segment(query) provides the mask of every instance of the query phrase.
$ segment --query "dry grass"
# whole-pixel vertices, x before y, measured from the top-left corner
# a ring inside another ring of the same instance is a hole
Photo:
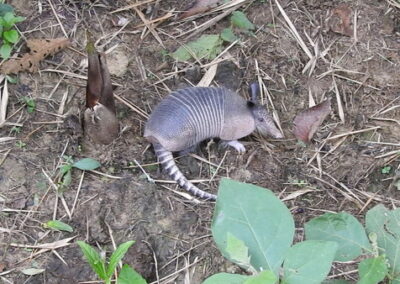
[[[245,142],[248,152],[241,156],[227,149],[221,150],[212,142],[203,148],[203,154],[192,154],[189,159],[178,159],[178,163],[199,186],[215,193],[219,179],[226,176],[270,188],[294,211],[301,207],[305,213],[294,215],[299,226],[312,217],[323,212],[349,211],[361,219],[367,210],[378,202],[394,208],[400,205],[400,197],[394,187],[400,170],[400,117],[398,35],[395,26],[390,33],[384,23],[370,22],[379,15],[390,15],[389,22],[399,16],[399,3],[393,0],[378,4],[351,2],[354,35],[350,37],[334,33],[329,29],[328,13],[337,3],[324,4],[320,7],[293,2],[272,1],[237,1],[183,21],[175,21],[174,17],[186,6],[182,2],[150,0],[124,5],[119,2],[105,6],[101,0],[88,4],[67,4],[62,1],[30,1],[31,14],[22,28],[23,38],[69,36],[74,46],[60,55],[44,61],[40,73],[19,75],[20,81],[14,86],[1,77],[0,120],[0,176],[6,176],[0,183],[0,197],[3,215],[0,219],[1,242],[5,252],[0,260],[0,277],[6,283],[23,283],[34,277],[44,281],[44,275],[32,277],[21,275],[19,269],[37,264],[47,269],[51,282],[53,273],[69,274],[67,270],[53,271],[50,263],[56,259],[69,265],[72,272],[85,265],[71,240],[78,238],[112,249],[116,244],[133,238],[137,240],[137,249],[127,259],[155,283],[195,283],[211,274],[224,269],[224,261],[212,244],[209,228],[213,204],[202,202],[184,192],[154,168],[157,164],[148,144],[142,137],[143,125],[155,104],[197,65],[201,70],[201,77],[191,84],[205,86],[212,85],[217,74],[217,65],[226,61],[233,61],[241,66],[243,77],[241,92],[246,97],[246,84],[257,80],[262,90],[262,100],[287,138],[280,140],[267,140],[263,137],[247,138]],[[70,114],[80,114],[86,80],[84,31],[88,27],[98,36],[97,47],[108,54],[110,64],[119,64],[113,56],[122,51],[128,58],[129,64],[122,76],[112,76],[123,131],[115,143],[100,149],[93,149],[71,134],[65,132]],[[240,40],[226,46],[222,54],[212,61],[198,58],[194,62],[176,63],[162,57],[163,49],[172,50],[202,34],[219,32],[229,25],[228,15],[241,8],[258,27],[254,37],[242,35]],[[334,110],[318,132],[312,144],[306,147],[299,146],[291,133],[291,123],[296,113],[328,97],[334,97]],[[75,173],[69,191],[59,192],[59,169],[65,155],[81,156],[94,155],[104,164],[100,171]],[[73,224],[76,230],[72,236],[43,229],[41,224],[52,218]],[[330,277],[353,279],[356,275],[351,264],[345,266],[337,264]],[[19,100],[23,96],[34,97],[38,109],[29,115]],[[93,283],[88,266],[81,283]],[[392,169],[389,175],[382,175],[381,168],[389,165]],[[116,213],[121,206],[131,205],[122,213]],[[121,25],[115,24],[122,18],[128,20]],[[15,141],[22,141],[26,146],[16,146]],[[22,127],[20,133],[14,132],[13,127]],[[21,41],[16,49],[24,48]],[[300,229],[297,240],[303,237]],[[308,185],[301,187],[300,180]]]

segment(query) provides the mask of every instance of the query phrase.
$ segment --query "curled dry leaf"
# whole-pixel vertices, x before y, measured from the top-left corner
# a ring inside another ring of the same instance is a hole
[[[351,27],[351,17],[352,11],[349,6],[345,4],[342,4],[338,6],[332,11],[332,17],[330,21],[330,29],[334,32],[345,35],[351,37],[353,34],[353,30]]]
[[[194,15],[203,13],[218,5],[224,1],[218,0],[194,0],[189,6],[179,17],[179,19],[183,19]]]
[[[30,50],[30,52],[25,54],[20,58],[7,60],[0,68],[1,73],[5,74],[16,73],[23,71],[36,72],[39,68],[39,64],[42,60],[48,56],[56,53],[62,49],[70,45],[70,42],[68,38],[59,38],[55,39],[33,39],[27,40],[27,46]]]
[[[322,123],[331,110],[331,102],[329,98],[323,102],[308,109],[302,112],[295,117],[294,122],[294,128],[293,132],[296,137],[300,140],[308,144],[312,138],[314,134]]]
[[[86,48],[88,55],[88,76],[86,92],[86,109],[84,113],[84,127],[85,133],[96,143],[109,144],[118,136],[119,126],[115,113],[115,105],[110,74],[107,65],[105,54],[99,54],[95,49],[93,42],[89,41]]]

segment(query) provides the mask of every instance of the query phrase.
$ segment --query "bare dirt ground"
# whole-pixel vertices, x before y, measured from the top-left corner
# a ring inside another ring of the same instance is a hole
[[[46,59],[37,74],[19,73],[17,84],[8,84],[10,95],[7,110],[7,121],[19,126],[17,132],[12,124],[0,128],[0,137],[16,137],[0,145],[0,275],[2,283],[75,283],[96,280],[96,276],[84,260],[75,240],[83,240],[108,252],[113,251],[113,241],[117,244],[130,240],[137,240],[123,261],[133,266],[151,283],[198,283],[218,271],[232,272],[241,270],[222,258],[209,233],[214,204],[207,202],[198,203],[174,192],[180,190],[153,164],[156,160],[152,150],[142,136],[145,117],[158,102],[186,78],[192,80],[189,70],[196,65],[201,67],[202,75],[207,69],[208,60],[192,63],[176,64],[167,54],[186,42],[197,26],[217,16],[220,12],[185,21],[179,21],[172,17],[149,34],[137,12],[132,9],[110,13],[134,1],[28,1],[14,0],[9,2],[26,20],[17,26],[25,38],[51,38],[69,36],[73,47]],[[243,156],[213,144],[197,153],[204,160],[191,156],[177,159],[179,166],[189,178],[204,180],[199,186],[211,192],[216,193],[219,178],[226,176],[244,182],[249,182],[271,189],[283,199],[296,191],[300,194],[285,202],[296,217],[297,239],[302,239],[302,227],[307,220],[326,211],[348,211],[362,220],[367,209],[378,203],[393,207],[399,206],[400,196],[394,184],[400,172],[400,10],[385,1],[367,0],[345,1],[350,8],[353,34],[348,36],[332,31],[335,21],[332,11],[343,2],[318,0],[286,1],[280,3],[313,57],[317,55],[314,70],[302,73],[310,58],[296,40],[274,1],[248,1],[240,8],[257,27],[255,36],[245,36],[228,51],[240,66],[240,93],[245,97],[248,83],[260,79],[265,83],[286,137],[282,140],[262,139],[253,136],[243,139],[248,151]],[[108,51],[108,59],[116,94],[130,105],[116,101],[122,131],[118,139],[111,145],[96,148],[84,140],[69,115],[84,107],[85,82],[85,28],[88,28],[98,41],[98,50]],[[291,132],[294,115],[309,106],[309,93],[318,102],[328,97],[332,98],[332,111],[309,146],[300,146]],[[65,154],[76,160],[85,157],[96,158],[103,164],[98,173],[73,170],[71,186],[58,198],[52,184]],[[166,1],[152,1],[138,7],[146,19],[155,19],[173,11],[176,15],[188,5],[188,1]],[[48,231],[41,225],[54,217],[74,227],[74,233]],[[71,237],[76,237],[69,245],[54,250],[40,251],[30,246],[56,242]],[[357,278],[350,265],[334,265],[331,275],[344,274],[349,281]],[[217,33],[229,25],[229,18],[224,18],[200,34]],[[35,99],[37,106],[33,113],[28,113],[20,101],[23,96]],[[43,273],[33,276],[23,275],[21,268],[45,268]],[[143,165],[145,170],[157,183],[150,183],[137,164]],[[117,25],[120,18],[125,18],[130,22],[124,26]],[[328,138],[353,131],[361,131],[334,139]],[[17,46],[21,52],[25,49],[23,39]],[[219,164],[222,164],[213,180],[209,181]],[[381,173],[385,166],[389,173]]]

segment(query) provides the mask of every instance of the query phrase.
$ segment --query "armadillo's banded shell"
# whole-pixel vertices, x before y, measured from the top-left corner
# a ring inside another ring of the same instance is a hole
[[[200,87],[192,87],[176,91],[167,96],[153,111],[145,127],[144,136],[152,142],[161,144],[167,151],[180,151],[188,148],[208,138],[219,137],[221,133],[224,122],[224,105],[227,97],[231,96],[230,91],[224,88]]]

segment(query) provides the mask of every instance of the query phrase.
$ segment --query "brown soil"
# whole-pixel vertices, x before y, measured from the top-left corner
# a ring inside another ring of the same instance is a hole
[[[222,257],[212,241],[210,227],[214,203],[196,202],[176,193],[180,189],[168,183],[169,179],[154,165],[143,167],[148,175],[161,182],[150,183],[138,165],[153,164],[156,160],[148,143],[142,136],[145,118],[117,99],[117,113],[123,130],[113,145],[97,146],[84,139],[77,116],[83,107],[86,81],[78,77],[86,75],[85,58],[85,28],[89,28],[99,43],[99,50],[110,50],[108,61],[115,87],[114,92],[148,114],[160,99],[186,79],[194,80],[189,71],[195,64],[175,64],[164,50],[173,51],[186,41],[186,36],[178,36],[217,15],[213,14],[190,21],[169,20],[155,29],[165,48],[149,32],[143,37],[142,21],[133,9],[115,13],[111,12],[126,5],[130,1],[9,1],[26,20],[18,25],[25,38],[52,38],[64,36],[49,2],[72,41],[72,46],[41,63],[41,72],[33,74],[19,73],[17,84],[8,84],[10,96],[7,109],[7,121],[22,126],[17,133],[11,124],[0,128],[0,137],[16,137],[12,141],[0,143],[0,197],[2,212],[0,216],[0,277],[4,283],[75,283],[97,279],[84,259],[74,240],[84,240],[106,252],[113,252],[113,241],[117,244],[130,240],[137,241],[125,256],[124,262],[130,264],[150,282],[162,279],[158,283],[199,283],[216,272],[241,271]],[[239,155],[231,150],[227,153],[216,144],[202,147],[197,154],[217,165],[224,159],[221,167],[212,182],[204,182],[199,186],[213,193],[217,192],[218,180],[225,176],[269,188],[282,198],[305,187],[314,190],[285,202],[295,215],[298,229],[311,218],[327,211],[348,211],[362,220],[366,210],[379,202],[398,206],[400,199],[399,192],[392,186],[400,167],[400,155],[383,155],[399,149],[400,133],[400,11],[385,1],[365,0],[346,2],[352,11],[352,22],[356,32],[356,38],[333,32],[331,27],[338,24],[331,12],[341,1],[304,0],[300,1],[281,1],[282,6],[313,55],[315,50],[307,39],[306,32],[325,56],[319,58],[311,74],[302,72],[309,59],[292,35],[277,6],[269,1],[254,1],[240,8],[258,28],[254,37],[242,35],[242,42],[228,50],[240,67],[239,80],[216,78],[231,86],[239,82],[240,93],[246,96],[247,84],[261,77],[267,86],[286,136],[285,140],[260,139],[254,136],[243,139],[247,149],[246,155]],[[317,102],[331,96],[333,110],[315,136],[313,142],[305,148],[297,143],[291,131],[294,116],[308,106],[309,91]],[[61,193],[70,211],[80,187],[79,195],[71,219],[53,187],[64,154],[76,160],[89,156],[101,162],[100,172],[119,178],[108,177],[95,173],[72,170],[72,185]],[[217,168],[190,156],[177,159],[180,169],[192,179],[209,180]],[[182,11],[190,1],[165,0],[139,6],[146,18],[157,18],[172,10]],[[38,254],[29,246],[55,242],[70,237],[76,237],[67,246]],[[73,227],[74,233],[48,231],[41,225],[55,217]],[[381,128],[338,139],[325,141],[326,137],[377,126]],[[230,24],[227,17],[202,33],[218,33]],[[33,98],[37,104],[35,112],[28,113],[21,102],[22,97]],[[33,276],[23,275],[21,268],[45,268],[43,273]],[[333,274],[349,271],[352,267],[334,265]],[[337,92],[340,98],[344,114],[344,122],[339,118]],[[131,22],[124,28],[117,25],[119,18],[125,18]],[[387,175],[381,171],[385,165],[392,169]],[[358,276],[350,273],[345,276],[353,281]],[[320,156],[308,163],[317,151]],[[302,231],[298,230],[297,240],[302,238]],[[68,95],[66,103],[62,103],[64,95]],[[177,70],[188,70],[180,73],[170,73]],[[298,185],[299,180],[307,185]]]

